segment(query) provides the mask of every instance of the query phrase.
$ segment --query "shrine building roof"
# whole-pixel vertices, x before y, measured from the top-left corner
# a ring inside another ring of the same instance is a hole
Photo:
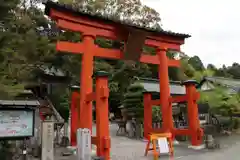
[[[0,104],[1,108],[3,106],[18,106],[16,107],[23,106],[40,106],[40,104],[38,100],[0,100]]]
[[[97,13],[92,13],[84,11],[77,5],[71,4],[67,4],[56,2],[54,2],[50,0],[48,0],[48,1],[44,3],[45,7],[45,14],[49,16],[50,14],[50,10],[53,9],[63,12],[67,12],[72,14],[76,16],[82,16],[91,19],[96,20],[103,21],[109,24],[109,23],[116,24],[120,24],[124,26],[130,27],[147,31],[148,32],[153,32],[158,33],[161,35],[178,37],[179,38],[187,38],[192,37],[188,34],[177,33],[170,31],[166,31],[160,28],[158,29],[147,27],[138,26],[134,24],[133,24],[118,20],[109,18],[110,17],[105,17]]]
[[[155,93],[160,93],[159,81],[158,79],[142,78],[138,78],[138,82],[143,85],[143,86],[146,91],[146,92]],[[173,95],[185,95],[186,93],[186,89],[184,85],[179,81],[170,81],[169,84],[170,90],[170,94]]]

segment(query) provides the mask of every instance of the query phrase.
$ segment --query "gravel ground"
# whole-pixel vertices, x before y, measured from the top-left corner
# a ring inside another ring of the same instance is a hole
[[[227,158],[233,160],[239,160],[238,153],[240,149],[240,136],[238,135],[231,135],[233,136],[225,137],[220,139],[221,146],[221,150],[207,151],[208,150],[195,151],[191,149],[188,149],[187,145],[185,144],[178,145],[174,147],[175,152],[174,153],[174,158],[170,160],[173,160],[177,159],[184,160],[204,160],[202,159],[209,160],[215,159],[220,160],[226,160]],[[112,144],[111,149],[111,156],[112,160],[152,160],[153,158],[152,154],[151,153],[146,157],[144,157],[145,142],[137,140],[132,140],[128,138],[124,137],[117,137],[116,135],[116,131],[117,127],[114,123],[110,126],[111,140]],[[60,154],[63,150],[59,148],[56,152],[55,160],[76,160],[76,156],[69,156],[67,157],[59,156]],[[161,156],[160,159],[163,160],[168,160],[171,159],[167,156]],[[95,134],[95,127],[93,127],[93,134]]]

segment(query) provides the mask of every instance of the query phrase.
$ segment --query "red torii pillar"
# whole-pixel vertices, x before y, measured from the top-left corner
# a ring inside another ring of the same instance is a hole
[[[95,44],[94,45],[95,36],[94,36],[90,34],[83,34],[83,42],[82,42],[84,46],[84,53],[82,56],[81,76],[80,85],[81,83],[80,96],[80,121],[78,127],[79,128],[87,128],[91,130],[92,132],[92,102],[86,103],[86,95],[92,93],[93,89],[93,82],[92,80],[94,60]]]
[[[187,106],[188,118],[189,130],[189,134],[191,138],[191,142],[193,146],[197,146],[201,144],[202,142],[203,133],[203,129],[200,127],[200,123],[199,118],[197,100],[199,99],[200,95],[196,90],[196,86],[197,82],[194,80],[188,80],[183,83],[186,87]]]
[[[163,127],[159,130],[154,132],[157,132],[172,132],[174,128],[172,114],[172,107],[170,99],[170,91],[169,82],[168,69],[168,65],[167,48],[161,48],[157,49],[157,55],[160,62],[158,71],[160,82],[159,80],[160,96],[160,100],[152,101],[151,94],[152,93],[144,93],[144,136],[147,140],[149,133],[153,132],[155,131],[152,128],[152,107],[155,103],[155,105],[160,105],[162,113]]]
[[[167,55],[167,49],[165,48],[161,49],[159,49],[157,54],[159,58],[160,63],[159,66],[159,72],[160,86],[159,84],[160,90],[160,103],[162,114],[163,124],[163,128],[162,128],[164,132],[172,132],[173,128],[172,108],[172,105],[170,101],[170,92],[169,81],[168,68],[168,64],[167,60],[168,60],[166,53]]]
[[[70,138],[71,146],[76,146],[77,142],[76,137],[77,130],[78,128],[77,124],[78,126],[79,116],[78,107],[79,105],[77,100],[79,99],[79,91],[73,90],[71,96],[71,106],[70,110],[71,109],[70,113],[71,113],[70,115],[71,119],[70,134]]]
[[[108,99],[109,95],[108,82],[108,73],[106,72],[100,71],[95,73],[96,79],[96,91],[88,94],[86,97],[85,102],[87,104],[92,103],[95,99],[96,103],[96,137],[92,137],[92,144],[98,145],[97,146],[97,155],[100,156],[105,157],[105,159],[109,159],[110,157],[110,142],[109,129],[108,108]],[[72,94],[71,103],[71,144],[72,146],[76,146],[76,134],[78,127],[77,125],[82,115],[79,115],[78,108],[78,100],[80,96],[79,92],[75,90],[74,90]]]
[[[96,104],[96,129],[97,129],[96,133],[97,143],[96,141],[97,149],[97,155],[103,157],[107,160],[111,159],[110,158],[110,140],[109,125],[108,112],[109,114],[108,101],[109,94],[108,83],[108,74],[109,73],[101,71],[103,72],[97,72],[96,75],[96,98],[95,96]]]

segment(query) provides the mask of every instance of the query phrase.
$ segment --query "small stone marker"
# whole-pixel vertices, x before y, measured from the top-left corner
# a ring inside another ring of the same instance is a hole
[[[54,160],[54,122],[50,121],[44,121],[46,122],[42,122],[42,153],[41,160]]]
[[[77,150],[78,160],[91,160],[91,132],[90,130],[85,128],[83,129],[79,128],[77,131]]]

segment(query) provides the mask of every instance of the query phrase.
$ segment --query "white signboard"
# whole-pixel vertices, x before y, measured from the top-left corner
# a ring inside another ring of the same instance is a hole
[[[34,127],[33,122],[34,115],[34,111],[30,110],[0,110],[0,138],[17,137],[28,137],[33,136]]]
[[[77,148],[78,160],[91,160],[91,132],[90,130],[85,128],[83,129],[82,130],[81,128],[77,130]]]
[[[54,122],[43,122],[42,125],[42,155],[41,160],[54,160]]]
[[[167,138],[163,138],[165,137],[161,138],[158,138],[158,142],[160,153],[163,154],[169,153],[170,149],[169,151],[169,147],[168,143]]]

